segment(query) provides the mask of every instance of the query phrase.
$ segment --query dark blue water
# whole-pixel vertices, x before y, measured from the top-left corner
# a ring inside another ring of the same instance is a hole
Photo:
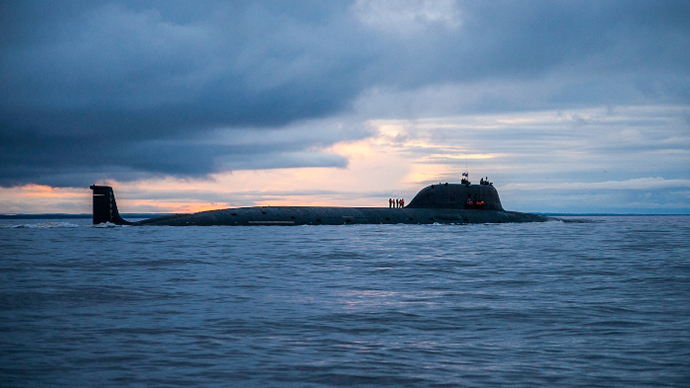
[[[563,386],[678,387],[690,385],[690,217],[589,217],[596,222],[482,225],[259,227],[91,227],[86,220],[45,221],[27,220],[5,221],[0,230],[0,386],[112,386],[262,386]]]

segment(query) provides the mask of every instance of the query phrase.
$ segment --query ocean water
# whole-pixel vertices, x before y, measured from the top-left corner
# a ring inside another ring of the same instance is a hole
[[[283,227],[92,227],[87,220],[0,220],[0,383],[4,387],[215,387],[362,386],[485,387],[489,386],[690,387],[690,216],[613,217],[577,217],[588,222],[477,225],[371,225]]]

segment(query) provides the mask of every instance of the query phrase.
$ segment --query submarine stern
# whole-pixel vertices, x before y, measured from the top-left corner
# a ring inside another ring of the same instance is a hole
[[[110,223],[118,225],[127,225],[131,224],[130,222],[125,220],[120,216],[112,187],[108,186],[93,185],[89,187],[93,192],[93,224]]]

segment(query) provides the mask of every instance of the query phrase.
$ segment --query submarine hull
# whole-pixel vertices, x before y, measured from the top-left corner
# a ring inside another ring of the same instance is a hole
[[[132,223],[134,225],[164,225],[169,226],[202,225],[206,226],[213,225],[244,226],[253,225],[343,225],[350,224],[432,224],[437,223],[448,224],[485,223],[527,222],[547,221],[547,217],[531,214],[515,212],[491,210],[464,209],[379,208],[311,207],[250,207],[219,210],[190,214],[183,214],[159,217]]]
[[[458,224],[481,223],[532,222],[549,221],[548,217],[533,214],[507,211],[503,210],[496,188],[486,185],[452,184],[430,185],[420,191],[406,208],[343,207],[273,206],[221,209],[190,214],[179,214],[157,217],[136,222],[125,221],[119,214],[111,186],[91,186],[93,193],[93,224],[108,222],[120,225],[143,225],[178,226],[197,225],[201,226],[222,225],[230,226],[269,225],[326,225],[361,224]]]

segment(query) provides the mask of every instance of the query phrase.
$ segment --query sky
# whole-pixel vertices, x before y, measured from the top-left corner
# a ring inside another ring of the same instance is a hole
[[[495,183],[505,209],[532,212],[690,214],[690,1],[525,1],[379,0],[329,1],[4,1],[0,2],[0,213],[91,213],[90,184],[113,185],[121,212],[185,212],[235,206],[282,205],[387,206],[389,197],[411,199],[422,187],[439,182],[458,182],[466,170],[474,183],[484,176]]]

